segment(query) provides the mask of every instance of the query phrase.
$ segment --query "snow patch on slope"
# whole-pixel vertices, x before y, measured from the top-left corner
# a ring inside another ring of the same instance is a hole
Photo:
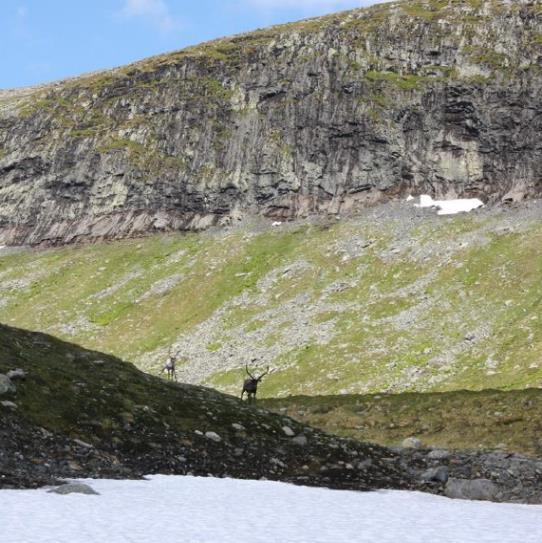
[[[480,207],[484,206],[483,202],[477,198],[473,199],[434,200],[430,195],[420,195],[420,204],[413,204],[417,207],[422,208],[436,208],[438,211],[438,215],[451,215],[465,212],[469,212]],[[406,201],[411,201],[413,198],[409,196]]]

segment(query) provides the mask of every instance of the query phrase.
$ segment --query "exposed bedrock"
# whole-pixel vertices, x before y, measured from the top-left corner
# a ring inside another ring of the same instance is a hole
[[[53,244],[89,239],[121,237],[169,229],[198,229],[235,220],[247,214],[260,214],[280,220],[316,213],[348,213],[372,203],[412,193],[428,193],[436,197],[478,197],[487,202],[539,196],[542,191],[542,7],[539,1],[432,2],[395,2],[219,40],[107,72],[90,75],[39,88],[0,92],[0,244]]]

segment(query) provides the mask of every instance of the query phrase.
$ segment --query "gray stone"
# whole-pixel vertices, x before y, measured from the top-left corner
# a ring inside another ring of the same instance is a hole
[[[221,442],[222,440],[222,438],[216,433],[212,431],[209,431],[205,433],[205,437],[206,437],[211,440],[217,442]]]
[[[365,459],[365,460],[358,462],[356,466],[358,470],[362,470],[363,471],[369,469],[372,465],[372,460],[369,458]]]
[[[93,445],[86,442],[78,439],[74,439],[73,441],[78,445],[84,448],[93,448]]]
[[[3,374],[0,374],[0,394],[4,394],[6,393],[13,392],[16,390],[15,386],[7,375]]]
[[[283,425],[282,430],[286,436],[291,437],[292,437],[296,434],[295,433],[289,426],[284,426]]]
[[[54,488],[48,492],[62,495],[66,495],[75,493],[77,494],[96,495],[100,495],[88,485],[81,483],[70,483]]]
[[[24,370],[19,368],[10,371],[7,373],[7,377],[11,379],[13,382],[13,380],[22,379],[26,378],[26,374]]]
[[[491,481],[487,479],[475,479],[471,480],[467,479],[463,479],[449,478],[445,488],[445,495],[450,498],[456,499],[479,500],[485,500],[494,501],[498,493],[498,487]]]
[[[449,476],[449,472],[447,466],[437,466],[439,467],[431,468],[422,473],[421,480],[430,482],[434,482],[447,483]]]
[[[270,461],[271,463],[279,467],[284,468],[286,467],[286,464],[279,459],[274,457],[270,459]]]
[[[422,447],[422,441],[415,437],[408,437],[402,441],[402,447],[405,448],[418,449]]]
[[[307,437],[305,435],[301,434],[299,435],[298,435],[292,439],[292,443],[294,443],[297,445],[303,446],[307,445],[308,441]]]
[[[15,409],[17,408],[17,404],[13,403],[15,402],[7,401],[2,401],[0,404],[1,405],[6,408]]]
[[[427,458],[437,460],[441,460],[446,459],[450,457],[450,452],[444,449],[433,449],[428,453]]]

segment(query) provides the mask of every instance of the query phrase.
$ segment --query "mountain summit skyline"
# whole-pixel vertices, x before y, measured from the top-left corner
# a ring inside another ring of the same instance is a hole
[[[337,10],[348,9],[379,3],[374,0],[205,0],[198,2],[186,2],[182,0],[98,0],[91,2],[72,2],[68,0],[55,0],[44,2],[37,0],[5,0],[0,7],[0,50],[8,52],[0,57],[0,89],[6,89],[36,85],[102,69],[108,69],[135,61],[145,57],[179,49],[208,40],[302,18],[318,16]]]

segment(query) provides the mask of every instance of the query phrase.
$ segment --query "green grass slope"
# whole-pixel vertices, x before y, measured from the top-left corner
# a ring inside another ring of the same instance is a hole
[[[297,222],[273,228],[258,223],[200,234],[166,235],[85,246],[0,253],[0,322],[45,332],[132,361],[145,371],[158,372],[171,344],[181,353],[180,378],[188,382],[205,383],[224,391],[238,393],[245,362],[258,357],[258,365],[274,368],[261,387],[262,396],[454,390],[517,389],[542,384],[542,279],[542,228],[540,205],[532,204],[512,210],[490,210],[452,217],[438,217],[400,202],[372,209],[360,217],[327,223]]]

